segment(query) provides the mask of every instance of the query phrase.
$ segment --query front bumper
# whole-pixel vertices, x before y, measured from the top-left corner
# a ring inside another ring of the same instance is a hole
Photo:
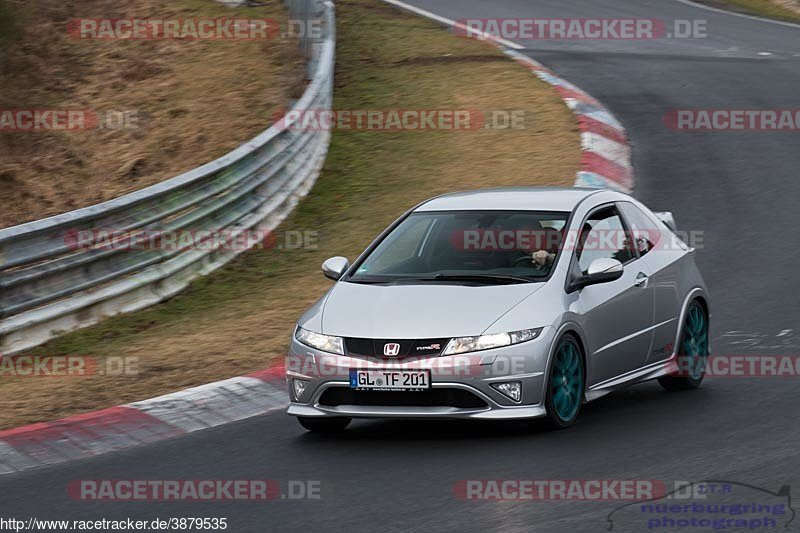
[[[532,418],[545,416],[544,399],[548,350],[552,343],[553,328],[545,328],[535,340],[511,346],[462,355],[394,360],[356,356],[340,356],[315,350],[292,339],[287,364],[287,383],[291,402],[287,410],[288,415],[306,417],[475,419],[492,419],[499,420]],[[372,401],[377,393],[365,402],[363,397],[358,401],[347,401],[356,394],[350,390],[348,377],[350,368],[429,368],[431,372],[431,393],[398,392],[392,395],[393,402]],[[519,381],[522,385],[522,396],[518,403],[493,388],[490,384],[504,381]],[[295,397],[292,382],[296,378],[308,383],[300,398]],[[468,397],[467,405],[441,400],[452,396]],[[436,397],[439,401],[431,401],[431,397]],[[416,401],[425,396],[425,401]]]

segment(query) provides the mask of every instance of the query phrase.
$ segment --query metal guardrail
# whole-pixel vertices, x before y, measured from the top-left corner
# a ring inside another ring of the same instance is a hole
[[[183,230],[221,232],[232,239],[255,229],[260,236],[276,227],[311,188],[321,170],[330,140],[330,131],[291,128],[293,118],[287,117],[283,127],[273,126],[221,158],[161,183],[109,201],[63,214],[0,230],[0,355],[26,350],[62,333],[96,323],[106,317],[140,309],[166,299],[186,287],[191,280],[219,268],[243,250],[226,247],[196,247],[184,250],[126,249],[104,246],[75,247],[69,236],[81,232],[112,228],[116,231],[170,232]],[[301,98],[291,108],[295,110],[330,109],[332,104],[335,46],[335,12],[331,1],[309,0],[287,0],[291,17],[316,17],[322,21],[322,38],[305,38],[301,44],[309,62],[309,84]]]

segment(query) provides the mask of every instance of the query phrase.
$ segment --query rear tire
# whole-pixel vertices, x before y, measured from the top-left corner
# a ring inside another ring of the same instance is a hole
[[[699,388],[705,376],[708,353],[708,317],[703,305],[696,300],[690,304],[682,327],[680,341],[677,350],[678,354],[676,359],[678,370],[676,374],[659,378],[660,385],[668,391],[689,390]]]
[[[351,418],[337,417],[330,418],[326,417],[317,418],[307,417],[296,417],[302,427],[311,432],[320,433],[338,433],[343,431],[348,426],[351,421]]]
[[[545,407],[551,426],[557,429],[563,429],[572,425],[578,417],[584,397],[585,379],[585,371],[580,346],[576,338],[571,334],[565,334],[559,341],[554,352],[546,387]]]

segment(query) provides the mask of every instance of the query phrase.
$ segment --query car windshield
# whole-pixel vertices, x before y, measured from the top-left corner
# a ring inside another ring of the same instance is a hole
[[[569,213],[532,211],[446,211],[412,213],[388,234],[359,265],[355,273],[346,281],[361,283],[432,282],[458,282],[470,284],[500,284],[542,281],[548,277],[558,255],[562,237]]]

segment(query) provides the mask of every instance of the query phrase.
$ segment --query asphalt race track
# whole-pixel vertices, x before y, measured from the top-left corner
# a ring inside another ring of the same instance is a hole
[[[606,517],[620,502],[465,502],[453,496],[453,484],[464,479],[655,479],[663,481],[717,479],[749,484],[775,491],[788,484],[800,495],[800,385],[797,378],[710,378],[698,392],[666,393],[656,384],[639,385],[587,405],[577,425],[567,431],[527,430],[523,423],[355,422],[341,438],[306,434],[292,418],[277,413],[126,452],[0,477],[0,508],[5,516],[65,519],[204,517],[228,517],[228,531],[406,530],[605,531]],[[800,29],[700,9],[672,0],[418,0],[411,3],[449,18],[650,18],[707,20],[707,39],[632,41],[520,41],[527,53],[605,103],[627,128],[632,143],[637,180],[636,196],[655,210],[672,210],[681,229],[703,232],[697,258],[712,294],[712,348],[715,354],[800,354],[800,276],[794,276],[799,264],[800,136],[799,132],[681,132],[668,129],[661,120],[668,111],[678,109],[800,109]],[[87,502],[70,499],[65,491],[69,480],[84,479],[231,479],[320,480],[320,500],[253,502]],[[798,518],[788,528],[800,528]]]

